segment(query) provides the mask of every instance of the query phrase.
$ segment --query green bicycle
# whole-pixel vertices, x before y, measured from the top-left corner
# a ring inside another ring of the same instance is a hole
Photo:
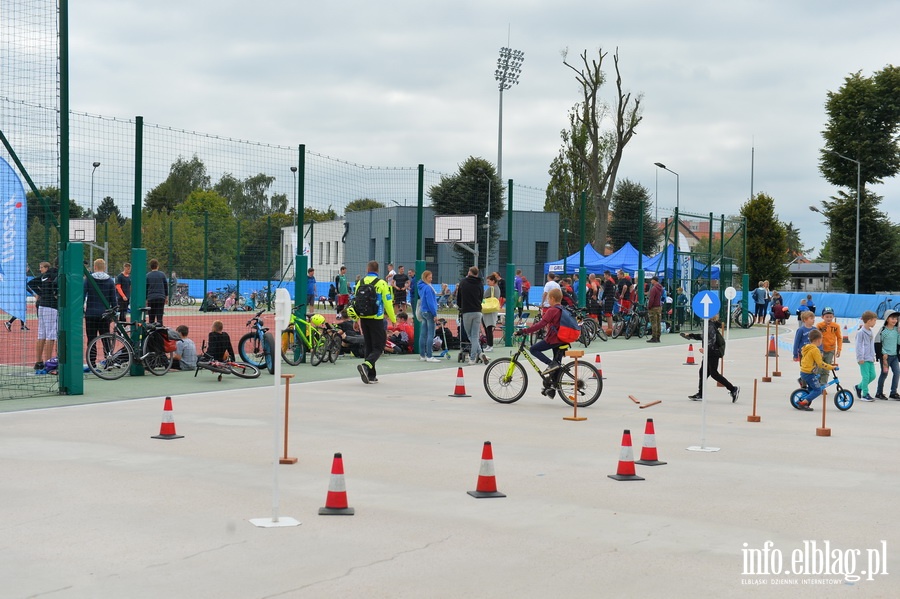
[[[308,321],[301,318],[292,312],[290,324],[281,334],[281,356],[289,365],[299,365],[309,353],[311,365],[316,366],[325,361],[336,362],[341,350],[342,339],[339,332],[331,326],[327,324],[323,315],[319,314],[313,314]]]
[[[543,385],[541,393],[551,398],[558,394],[563,401],[571,406],[577,397],[578,407],[587,407],[596,402],[602,392],[602,376],[594,366],[586,361],[579,361],[576,374],[575,362],[570,362],[547,374],[543,372],[525,347],[527,337],[519,335],[519,346],[511,357],[495,359],[487,365],[483,378],[483,384],[488,395],[496,402],[507,404],[517,401],[525,394],[528,386],[528,374],[519,360],[523,356],[541,378]],[[562,356],[569,345],[564,345],[558,351]]]

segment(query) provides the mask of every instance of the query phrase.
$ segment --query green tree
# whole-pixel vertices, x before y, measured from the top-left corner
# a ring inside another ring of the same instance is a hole
[[[104,223],[110,220],[111,218],[120,223],[125,220],[124,218],[112,197],[106,196],[102,201],[97,208],[96,217],[99,223]]]
[[[329,205],[328,209],[323,211],[308,207],[304,208],[304,223],[307,224],[313,222],[324,222],[336,220],[338,216],[334,209]]]
[[[584,218],[586,233],[589,239],[594,236],[596,215],[594,207],[594,195],[586,194],[585,209],[581,211],[581,196],[589,187],[589,182],[586,177],[586,169],[580,157],[588,154],[587,149],[588,136],[586,127],[579,122],[576,117],[577,106],[569,112],[569,128],[561,130],[560,135],[563,142],[558,154],[549,167],[550,181],[547,188],[544,211],[556,211],[560,215],[559,250],[561,254],[568,254],[568,248],[562,248],[566,238],[563,228],[580,231],[580,220]],[[579,222],[578,228],[571,223]]]
[[[859,206],[860,239],[859,248],[859,293],[870,293],[893,289],[900,274],[900,248],[898,242],[897,228],[878,207],[883,199],[866,189]],[[850,226],[833,226],[829,245],[833,252],[833,262],[837,268],[835,277],[841,286],[849,290],[854,289],[856,280],[856,232],[855,228],[857,208],[855,193],[851,195],[841,191],[830,200],[824,202],[826,215],[831,223],[850,223]]]
[[[651,210],[652,202],[649,191],[644,186],[628,179],[624,179],[618,183],[611,203],[612,221],[609,226],[609,238],[615,250],[629,242],[645,255],[654,254],[662,234],[655,224]],[[643,245],[641,245],[639,237],[641,220],[643,223]]]
[[[575,72],[582,96],[581,101],[571,113],[570,122],[572,128],[580,131],[582,127],[588,140],[581,150],[575,142],[571,145],[585,171],[585,177],[588,182],[588,191],[593,200],[595,219],[593,243],[595,249],[602,253],[607,240],[608,214],[616,182],[616,178],[625,147],[635,133],[635,129],[642,119],[640,106],[643,97],[639,94],[632,100],[632,95],[623,91],[617,50],[613,57],[616,73],[616,100],[613,110],[598,96],[607,78],[601,66],[607,54],[599,50],[599,59],[588,60],[587,49],[580,55],[581,65],[577,68],[566,61],[566,53],[563,54],[563,64]],[[603,125],[608,119],[612,119],[613,129],[604,130]]]
[[[805,256],[809,249],[803,246],[800,237],[800,233],[791,220],[788,224],[783,224],[786,236],[787,250],[785,258],[785,262],[790,262],[800,256]]]
[[[747,228],[747,242],[748,270],[751,284],[761,280],[768,280],[773,288],[778,288],[789,279],[789,271],[785,265],[784,258],[787,252],[787,240],[784,226],[776,217],[774,207],[774,199],[764,193],[758,193],[741,207],[740,215],[746,218]]]
[[[149,191],[145,198],[144,207],[152,211],[171,213],[195,190],[207,190],[210,186],[210,179],[207,174],[205,165],[195,154],[189,161],[180,156],[171,166],[169,175],[166,180]]]
[[[350,212],[363,211],[378,208],[384,208],[385,204],[376,200],[365,198],[361,198],[350,201],[346,206],[344,210],[345,214]]]
[[[497,223],[504,213],[503,188],[497,177],[493,164],[484,159],[470,156],[459,168],[457,174],[441,178],[440,183],[430,188],[429,195],[434,213],[440,215],[457,215],[472,214],[476,215],[476,241],[480,255],[484,255],[489,234],[492,247],[499,237]],[[463,264],[471,264],[471,254],[460,248],[455,249]],[[490,213],[489,227],[485,227],[485,216]]]

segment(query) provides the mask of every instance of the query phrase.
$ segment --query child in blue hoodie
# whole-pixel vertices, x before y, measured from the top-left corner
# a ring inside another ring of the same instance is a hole
[[[796,332],[793,344],[793,360],[798,363],[801,359],[802,348],[809,344],[809,333],[815,329],[814,321],[816,316],[810,311],[801,311],[798,316],[801,323]],[[806,382],[801,376],[798,380],[802,388],[806,388]]]

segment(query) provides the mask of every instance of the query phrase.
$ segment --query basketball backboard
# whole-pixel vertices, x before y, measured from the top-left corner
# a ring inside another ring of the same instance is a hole
[[[96,243],[96,223],[95,219],[70,219],[69,224],[69,241],[85,242]]]
[[[476,239],[476,215],[449,215],[437,216],[434,217],[434,227],[435,243],[473,243]]]

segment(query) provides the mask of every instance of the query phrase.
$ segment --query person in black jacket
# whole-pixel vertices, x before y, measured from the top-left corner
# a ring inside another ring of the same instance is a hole
[[[473,265],[468,271],[468,275],[457,285],[457,303],[459,307],[463,327],[468,337],[470,345],[469,365],[473,365],[480,361],[488,363],[487,356],[482,353],[479,340],[482,320],[482,303],[484,286],[477,267]]]
[[[102,314],[109,308],[116,308],[116,290],[114,280],[105,272],[106,264],[104,259],[98,257],[93,264],[93,272],[89,280],[86,276],[83,287],[86,303],[84,312],[85,322],[86,341],[88,345],[94,338],[110,331],[110,320],[104,319]],[[92,352],[89,358],[91,365],[96,362],[96,347],[92,347]]]
[[[699,381],[698,392],[688,398],[698,402],[703,399],[702,392],[704,373],[706,377],[711,377],[716,381],[724,385],[729,392],[733,403],[737,401],[741,389],[734,385],[719,373],[719,361],[724,355],[724,339],[719,331],[721,324],[718,320],[718,314],[707,322],[709,322],[707,334],[708,339],[706,348],[700,350],[704,355],[699,372]],[[681,338],[702,341],[702,333],[681,333]]]
[[[41,273],[39,277],[29,281],[29,287],[36,299],[38,315],[38,333],[35,348],[37,361],[34,366],[34,370],[44,370],[45,356],[48,361],[54,354],[54,350],[58,334],[58,290],[57,285],[58,271],[48,262],[41,262],[39,268]]]
[[[159,263],[156,259],[152,259],[149,263],[150,270],[146,276],[146,296],[147,304],[150,309],[148,317],[148,323],[158,322],[161,326],[163,322],[164,308],[168,298],[169,292],[168,280],[165,274],[159,270]]]

